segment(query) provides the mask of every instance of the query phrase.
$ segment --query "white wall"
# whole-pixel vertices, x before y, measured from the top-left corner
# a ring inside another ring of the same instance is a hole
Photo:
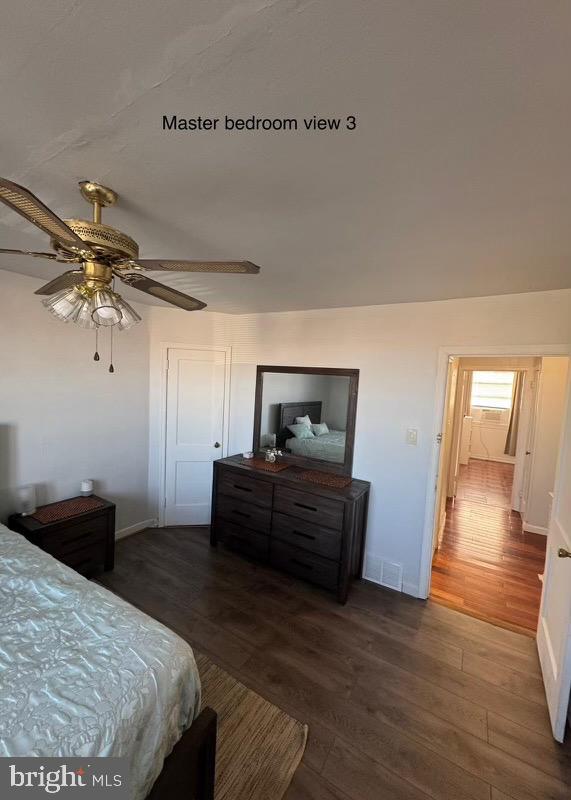
[[[532,464],[524,520],[524,529],[547,534],[550,504],[549,492],[553,491],[564,415],[567,386],[568,358],[547,357],[542,360],[534,444],[532,454]]]
[[[108,339],[100,343],[101,362],[93,362],[94,334],[71,324],[67,325],[53,318],[33,293],[44,282],[0,270],[0,521],[16,509],[13,488],[28,483],[37,484],[39,504],[78,495],[80,479],[92,477],[100,494],[117,503],[117,528],[122,529],[150,518],[147,493],[148,457],[148,334],[145,321],[129,332],[118,333],[115,339],[115,374],[108,374]]]
[[[158,472],[160,343],[232,345],[232,372],[230,426],[230,453],[251,449],[256,364],[322,366],[361,369],[357,415],[354,476],[373,481],[366,550],[368,557],[380,557],[404,564],[404,589],[414,595],[418,590],[428,471],[431,459],[438,352],[440,346],[467,347],[497,345],[514,350],[518,345],[571,343],[571,290],[451,301],[238,316],[202,312],[191,314],[163,308],[151,308],[149,316],[151,349],[150,482],[151,499],[156,510],[158,502],[159,470]],[[408,426],[419,429],[418,447],[407,445],[404,440]]]
[[[340,376],[327,376],[328,388],[323,415],[323,419],[328,425],[330,429],[344,431],[346,430],[348,406],[349,394],[349,378]]]

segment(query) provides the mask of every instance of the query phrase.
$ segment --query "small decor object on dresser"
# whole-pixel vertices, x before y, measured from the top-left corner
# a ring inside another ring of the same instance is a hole
[[[223,540],[225,545],[246,555],[269,563],[275,567],[335,592],[339,603],[346,603],[351,580],[361,578],[370,482],[349,478],[347,486],[322,485],[299,479],[304,469],[294,466],[279,472],[265,471],[237,456],[214,461],[214,473],[211,545]]]
[[[72,568],[86,576],[113,569],[115,540],[115,504],[91,494],[88,498],[81,496],[39,507],[30,517],[14,514],[8,518],[8,528],[22,534],[31,542]]]
[[[17,491],[19,510],[22,516],[27,516],[33,514],[36,510],[36,494],[34,485],[27,485],[18,488]]]
[[[81,481],[80,492],[82,496],[89,496],[93,494],[93,489],[94,487],[93,480],[89,479],[85,479]]]

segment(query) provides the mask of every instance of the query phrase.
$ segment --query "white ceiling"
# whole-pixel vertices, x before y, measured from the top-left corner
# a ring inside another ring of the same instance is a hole
[[[234,313],[387,303],[533,291],[571,286],[571,2],[504,0],[165,0],[143,3],[137,0],[3,0],[0,42],[1,172],[27,186],[64,218],[90,213],[76,190],[76,181],[89,178],[112,186],[121,200],[103,219],[138,239],[143,257],[194,258],[248,258],[263,267],[259,277],[167,275],[163,280],[206,301],[210,309]],[[358,130],[334,133],[162,132],[162,114],[184,117],[358,115]],[[45,248],[45,237],[4,207],[0,213],[0,247]],[[0,267],[48,279],[61,271],[60,265],[32,259],[0,257]],[[125,295],[155,302],[129,289]]]

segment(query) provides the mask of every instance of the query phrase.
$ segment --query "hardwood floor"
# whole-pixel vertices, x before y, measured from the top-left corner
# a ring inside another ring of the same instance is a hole
[[[468,465],[461,468],[457,499],[448,502],[445,528],[441,544],[433,561],[431,596],[435,601],[496,624],[532,634],[536,632],[541,596],[541,583],[537,575],[543,572],[545,558],[546,536],[523,532],[520,514],[511,510],[511,490],[513,478],[513,465],[472,460]]]
[[[468,465],[460,465],[457,489],[457,499],[486,505],[511,509],[511,500],[514,472],[514,465],[512,464],[476,459],[470,459]]]
[[[523,800],[569,800],[571,792],[571,746],[558,746],[551,738],[534,640],[482,622],[429,601],[423,602],[364,583],[355,584],[346,606],[340,606],[326,593],[232,554],[223,548],[210,549],[206,529],[148,530],[117,542],[116,569],[98,580],[171,628],[244,683],[310,726],[308,749],[284,800]]]

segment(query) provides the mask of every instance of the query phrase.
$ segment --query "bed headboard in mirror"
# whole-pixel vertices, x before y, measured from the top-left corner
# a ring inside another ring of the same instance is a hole
[[[276,445],[284,454],[282,460],[303,466],[324,471],[339,472],[350,475],[352,470],[359,370],[351,369],[317,368],[261,365],[257,367],[253,449],[257,452]]]

